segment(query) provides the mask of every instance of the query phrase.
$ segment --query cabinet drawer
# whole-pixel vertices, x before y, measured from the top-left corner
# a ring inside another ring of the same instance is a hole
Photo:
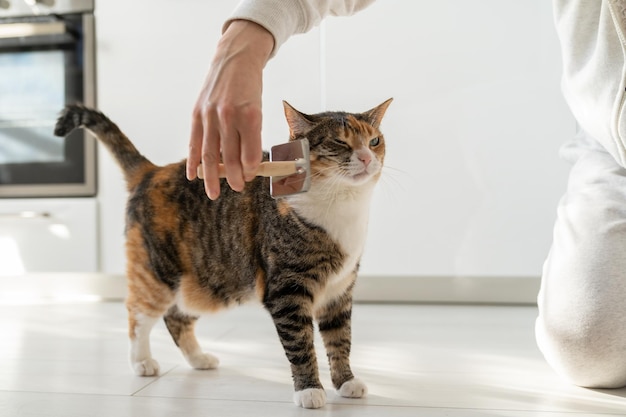
[[[10,200],[0,200],[0,276],[17,275],[33,272],[98,272],[97,203],[95,199],[12,199]]]

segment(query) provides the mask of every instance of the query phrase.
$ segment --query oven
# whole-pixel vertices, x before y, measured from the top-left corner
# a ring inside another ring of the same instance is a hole
[[[96,141],[84,130],[73,131],[66,139],[53,136],[54,122],[65,104],[79,102],[91,106],[96,105],[94,0],[0,0],[0,198],[27,197],[87,197],[96,195]]]

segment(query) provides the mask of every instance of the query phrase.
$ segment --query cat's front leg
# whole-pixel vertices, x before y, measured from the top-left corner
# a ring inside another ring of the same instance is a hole
[[[360,398],[367,394],[367,387],[362,381],[354,377],[350,366],[351,334],[352,296],[350,290],[337,299],[331,302],[316,312],[318,327],[324,342],[329,360],[332,383],[341,397]]]
[[[314,333],[312,311],[312,300],[307,297],[308,291],[302,288],[298,289],[296,284],[283,283],[282,289],[268,294],[265,298],[265,304],[273,319],[280,340],[291,366],[295,392],[294,401],[297,405],[306,408],[320,408],[326,404],[326,394],[320,381],[314,345]]]

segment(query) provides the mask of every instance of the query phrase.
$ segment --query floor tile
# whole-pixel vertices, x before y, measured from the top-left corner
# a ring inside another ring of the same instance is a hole
[[[525,417],[530,416],[565,417],[607,415],[626,415],[626,390],[590,390],[572,386],[560,380],[548,366],[535,346],[533,330],[536,308],[510,306],[358,305],[354,307],[352,361],[354,373],[368,384],[370,394],[365,399],[351,400],[337,396],[331,386],[325,355],[319,336],[316,341],[321,380],[327,389],[328,403],[324,409],[315,411],[299,409],[290,401],[293,394],[290,369],[269,315],[259,306],[246,306],[200,319],[197,327],[199,340],[204,348],[220,357],[221,365],[217,370],[197,371],[187,365],[162,323],[156,326],[151,337],[153,354],[162,366],[162,375],[155,378],[142,378],[133,375],[127,362],[128,339],[125,306],[119,303],[0,305],[0,415],[13,417],[156,416],[303,416],[434,416],[468,417],[485,416]]]
[[[347,405],[329,404],[320,410],[307,410],[300,408],[289,402],[251,401],[223,401],[177,398],[155,398],[124,396],[104,396],[38,393],[8,393],[0,392],[0,415],[15,417],[135,417],[139,416],[162,417],[204,417],[209,416],[232,417],[368,417],[546,417],[577,417],[575,413],[551,413],[527,411],[515,411],[492,409],[469,409],[410,407],[379,407],[363,405]],[[587,417],[607,417],[607,414],[590,413],[583,416]]]

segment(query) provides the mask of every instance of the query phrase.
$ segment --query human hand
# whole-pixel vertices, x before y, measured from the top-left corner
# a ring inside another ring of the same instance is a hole
[[[246,181],[252,180],[262,159],[261,135],[262,113],[262,71],[274,47],[274,38],[267,30],[253,22],[244,20],[236,20],[229,25],[219,42],[211,66],[193,110],[191,134],[186,171],[187,177],[190,181],[197,177],[197,168],[201,162],[207,196],[214,200],[219,197],[220,191],[218,165],[221,159],[225,166],[227,182],[234,191],[242,191]]]

